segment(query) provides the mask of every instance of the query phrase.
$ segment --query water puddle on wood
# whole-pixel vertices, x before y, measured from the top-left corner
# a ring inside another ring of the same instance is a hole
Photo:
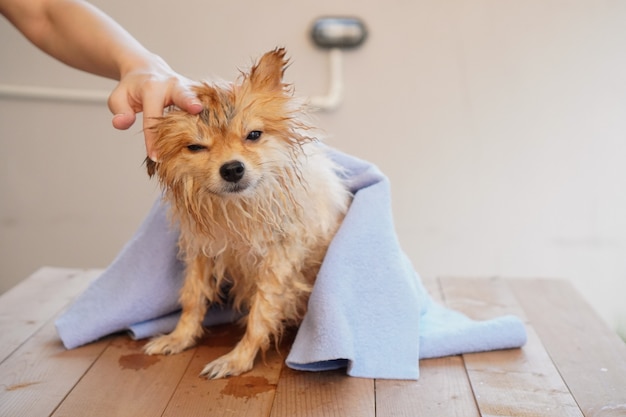
[[[124,355],[120,356],[118,363],[122,369],[129,370],[137,370],[146,369],[160,361],[159,356],[152,356],[141,353],[139,354],[132,354]]]
[[[247,398],[254,397],[260,394],[277,389],[275,384],[270,384],[268,380],[263,377],[245,376],[243,377],[237,377],[228,379],[227,385],[222,389],[220,393],[238,398]]]

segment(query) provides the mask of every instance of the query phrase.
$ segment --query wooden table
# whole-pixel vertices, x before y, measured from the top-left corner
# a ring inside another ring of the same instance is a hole
[[[0,297],[0,416],[108,416],[247,416],[301,417],[308,416],[424,416],[428,417],[521,416],[568,416],[607,417],[626,416],[626,346],[598,317],[568,282],[556,280],[516,280],[493,278],[443,278],[427,283],[433,296],[474,318],[481,319],[513,312],[527,322],[529,341],[524,348],[421,361],[420,381],[374,380],[347,377],[343,372],[304,373],[291,370],[283,365],[288,343],[272,351],[247,374],[223,380],[209,381],[197,377],[204,364],[229,350],[237,339],[237,329],[229,326],[214,328],[211,337],[198,347],[170,357],[144,356],[141,349],[144,342],[131,341],[126,335],[116,335],[72,351],[63,348],[55,332],[54,318],[100,271],[43,268]]]

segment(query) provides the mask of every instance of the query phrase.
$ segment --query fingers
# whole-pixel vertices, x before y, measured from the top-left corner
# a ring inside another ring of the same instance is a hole
[[[203,106],[201,102],[189,87],[180,86],[174,93],[173,97],[173,103],[178,107],[192,114],[198,114],[202,110]]]
[[[157,162],[159,157],[154,149],[154,144],[156,137],[154,130],[152,129],[157,118],[163,115],[164,106],[163,95],[158,92],[146,92],[143,98],[143,130],[147,155],[151,160]]]
[[[169,98],[171,101],[167,104],[172,104],[183,110],[187,111],[191,114],[198,114],[203,108],[202,104],[192,89],[194,83],[188,79],[183,77],[179,77],[174,79],[170,79],[171,82],[170,87],[170,94]]]
[[[169,84],[159,84],[150,89],[147,89],[143,97],[143,124],[146,147],[149,158],[156,162],[158,157],[154,149],[154,143],[156,136],[153,127],[157,119],[163,115],[164,108],[170,105],[174,105],[192,114],[197,114],[201,111],[203,107],[200,101],[190,88],[191,83],[180,79],[170,79]]]
[[[134,109],[131,107],[130,102],[124,89],[119,83],[108,98],[108,107],[113,115],[112,124],[116,129],[125,130],[129,128],[134,124],[136,117]]]
[[[136,113],[143,111],[143,130],[147,154],[150,159],[157,161],[158,156],[154,149],[155,135],[153,127],[157,119],[163,115],[164,110],[167,106],[174,105],[192,114],[198,114],[204,107],[191,88],[192,82],[184,77],[172,76],[161,78],[150,76],[128,76],[125,80],[121,80],[110,96],[108,102],[109,108],[114,115],[112,122],[115,128],[124,130],[130,128],[136,120]]]
[[[125,130],[131,127],[134,123],[136,119],[136,114],[132,110],[128,113],[121,113],[115,114],[112,120],[112,123],[115,128],[121,130]]]

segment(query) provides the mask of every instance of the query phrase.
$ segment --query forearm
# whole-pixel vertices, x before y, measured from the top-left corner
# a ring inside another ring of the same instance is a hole
[[[1,11],[31,42],[46,53],[75,68],[113,79],[118,80],[126,73],[134,69],[162,63],[160,59],[149,52],[123,28],[108,16],[92,5],[79,0],[23,0],[15,2],[7,2],[0,0]]]
[[[40,49],[57,59],[75,68],[120,81],[109,97],[108,105],[113,115],[113,125],[119,129],[127,129],[135,122],[137,113],[142,111],[147,153],[151,159],[157,160],[151,146],[156,138],[150,127],[155,118],[162,116],[164,107],[175,105],[193,114],[198,114],[202,109],[202,105],[191,88],[193,82],[172,70],[166,62],[146,49],[113,19],[95,7],[81,0],[0,0],[0,12],[5,16],[32,42]]]

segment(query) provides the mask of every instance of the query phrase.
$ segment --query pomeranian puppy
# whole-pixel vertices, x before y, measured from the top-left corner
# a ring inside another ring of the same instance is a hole
[[[283,74],[288,62],[283,48],[266,53],[236,84],[204,83],[194,88],[205,109],[196,116],[176,109],[169,112],[156,123],[158,162],[146,161],[148,174],[157,176],[170,207],[172,219],[180,229],[180,255],[186,266],[184,283],[180,295],[182,314],[173,333],[153,338],[145,347],[146,354],[175,354],[194,345],[203,332],[202,322],[209,304],[227,301],[245,314],[245,333],[233,350],[205,366],[201,374],[209,378],[219,378],[241,374],[251,369],[259,350],[265,351],[279,337],[286,326],[299,324],[305,312],[313,284],[330,242],[337,230],[351,201],[351,195],[341,177],[340,168],[331,161],[313,134],[313,127],[304,121],[304,105],[293,98],[291,87],[283,82]]]

